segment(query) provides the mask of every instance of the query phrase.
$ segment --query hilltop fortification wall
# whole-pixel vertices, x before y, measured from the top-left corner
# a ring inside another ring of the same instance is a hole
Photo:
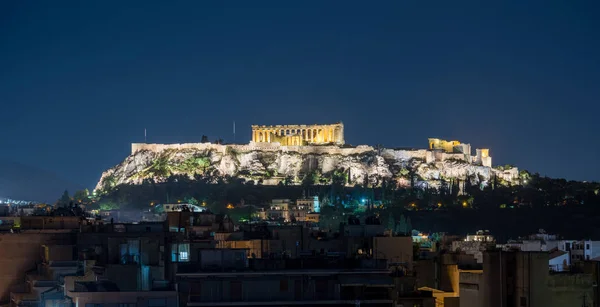
[[[425,149],[384,149],[381,154],[386,159],[401,161],[408,161],[414,159],[419,159],[424,161],[427,163],[431,163],[434,161],[434,157],[433,152]]]
[[[228,145],[224,145],[208,143],[193,143],[171,144],[158,144],[132,143],[131,155],[141,151],[148,151],[158,153],[167,150],[183,150],[187,149],[200,150],[210,150],[222,153],[226,153],[228,149],[243,153],[255,151],[284,152],[297,152],[303,154],[320,154],[341,155],[345,156],[374,151],[374,147],[362,145],[355,147],[351,147],[345,148],[337,146],[328,146],[324,145],[310,146],[283,146],[278,143],[253,143],[241,145],[236,144]]]

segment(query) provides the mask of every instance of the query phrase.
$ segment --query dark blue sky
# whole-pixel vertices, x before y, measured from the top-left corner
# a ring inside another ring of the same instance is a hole
[[[102,171],[120,162],[130,152],[130,143],[142,141],[145,126],[151,142],[195,142],[204,134],[231,141],[232,120],[238,124],[238,141],[249,141],[250,124],[278,124],[344,122],[348,144],[382,144],[387,146],[426,147],[428,137],[452,138],[490,149],[496,165],[508,163],[546,175],[583,180],[600,180],[599,104],[600,90],[600,12],[597,1],[269,1],[196,1],[174,4],[169,1],[5,1],[0,2],[0,99],[2,122],[0,133],[0,158],[40,167],[87,186],[94,186]],[[488,2],[504,2],[495,7]]]

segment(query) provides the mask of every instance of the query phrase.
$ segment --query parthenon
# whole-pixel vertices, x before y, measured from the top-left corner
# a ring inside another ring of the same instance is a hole
[[[298,146],[314,144],[331,144],[344,145],[344,128],[343,123],[339,123],[323,125],[276,125],[272,126],[258,125],[252,125],[252,142],[259,143],[272,143],[277,142],[284,146]]]

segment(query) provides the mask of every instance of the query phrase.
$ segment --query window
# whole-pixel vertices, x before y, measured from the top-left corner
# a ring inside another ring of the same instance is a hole
[[[174,262],[188,262],[190,261],[189,256],[190,258],[190,247],[189,243],[180,243],[178,244],[172,244],[171,247],[171,261]]]
[[[590,244],[586,244],[586,250],[589,250],[590,248]]]
[[[120,243],[120,250],[121,264],[135,264],[139,263],[139,252],[140,240],[136,239],[129,239],[124,243]]]

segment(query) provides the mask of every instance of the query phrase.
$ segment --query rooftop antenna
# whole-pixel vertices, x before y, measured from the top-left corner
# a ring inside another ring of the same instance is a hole
[[[236,130],[235,121],[233,121],[233,142],[235,145],[235,138]]]
[[[147,143],[147,130],[145,127],[144,132],[144,143]]]

